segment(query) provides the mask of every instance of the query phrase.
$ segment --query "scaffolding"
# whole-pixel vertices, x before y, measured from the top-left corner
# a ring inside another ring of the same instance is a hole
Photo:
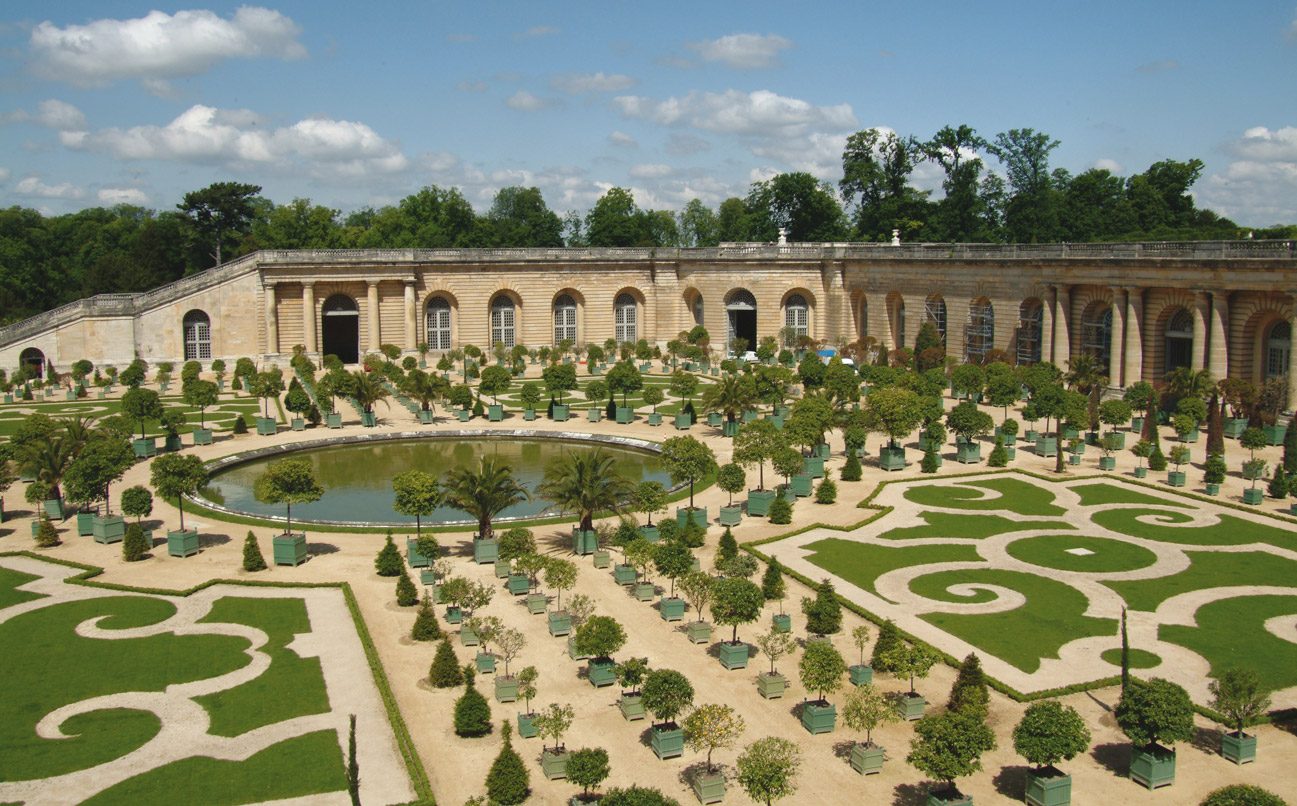
[[[1092,356],[1103,370],[1107,369],[1111,356],[1112,316],[1112,307],[1106,305],[1101,308],[1093,306],[1082,319],[1080,353]]]
[[[1021,306],[1016,336],[1016,362],[1021,365],[1039,363],[1042,358],[1043,316],[1043,309],[1039,302],[1030,301],[1025,303]]]
[[[985,357],[994,347],[994,311],[990,301],[982,299],[972,303],[969,308],[965,332],[965,360],[970,363],[983,363]]]
[[[934,296],[927,299],[925,303],[925,313],[926,321],[932,322],[937,330],[943,345],[947,343],[947,309],[943,298]]]

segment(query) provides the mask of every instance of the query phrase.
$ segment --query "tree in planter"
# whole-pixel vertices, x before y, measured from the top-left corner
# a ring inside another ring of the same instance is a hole
[[[824,397],[818,394],[805,397],[794,403],[790,417],[784,429],[789,441],[794,444],[804,446],[809,454],[820,444],[825,441],[825,435],[833,426],[835,414],[831,403]]]
[[[310,398],[298,379],[294,377],[289,383],[287,393],[284,400],[284,408],[301,418],[305,417],[313,405]]]
[[[609,616],[594,615],[587,617],[574,633],[573,647],[579,654],[588,656],[595,660],[607,662],[626,643],[626,634],[624,629],[616,620]]]
[[[704,392],[701,402],[704,411],[721,413],[727,422],[736,422],[739,416],[757,400],[756,385],[750,376],[727,374],[717,382],[710,385]]]
[[[572,561],[560,558],[547,558],[543,571],[546,585],[557,592],[555,610],[562,610],[561,598],[563,591],[572,589],[576,583],[578,573],[576,565]]]
[[[429,677],[429,683],[435,688],[451,688],[463,684],[463,671],[457,661],[453,647],[448,636],[443,635],[430,668]]]
[[[711,758],[715,750],[733,747],[746,728],[745,720],[729,705],[708,703],[693,708],[685,718],[682,724],[686,744],[694,752],[706,752],[707,773],[712,774],[716,772]]]
[[[478,521],[478,539],[491,539],[494,535],[492,520],[510,506],[530,499],[530,493],[514,478],[510,466],[498,461],[494,456],[483,456],[478,468],[458,467],[450,471],[445,486],[447,503],[456,508],[462,510]]]
[[[861,624],[852,629],[851,634],[851,642],[858,650],[860,659],[859,664],[864,667],[864,651],[869,642],[870,632],[868,626]]]
[[[570,364],[555,363],[544,368],[542,372],[542,377],[546,390],[552,398],[557,395],[559,404],[563,404],[565,393],[577,389],[576,367]]]
[[[756,642],[760,650],[768,657],[770,664],[770,676],[776,673],[775,665],[779,658],[790,655],[796,650],[797,642],[790,632],[782,632],[772,627],[769,631],[759,636]]]
[[[671,580],[669,598],[675,598],[676,581],[692,571],[693,554],[688,546],[679,540],[661,541],[653,547],[653,562],[659,574]]]
[[[644,514],[647,520],[646,526],[652,526],[652,514],[665,510],[667,493],[665,487],[658,481],[644,481],[635,486],[633,494],[634,511]]]
[[[502,533],[499,542],[499,550],[498,555],[499,559],[511,562],[525,555],[538,553],[535,539],[530,530],[522,527],[513,527]]]
[[[676,717],[689,708],[693,700],[695,690],[687,678],[679,672],[671,669],[654,669],[645,678],[641,697],[644,708],[658,720],[654,727],[666,727],[672,725]]]
[[[641,695],[639,689],[649,671],[648,658],[630,658],[617,664],[615,672],[618,685],[622,687],[624,697],[628,696],[633,697]]]
[[[452,406],[463,411],[468,411],[473,404],[474,398],[472,390],[469,386],[460,384],[453,387],[449,390],[447,399]]]
[[[919,395],[914,391],[894,386],[873,389],[865,400],[874,431],[889,438],[889,447],[894,449],[898,446],[897,441],[905,438],[917,428],[923,419],[923,403]]]
[[[123,514],[135,518],[137,523],[152,513],[153,497],[147,488],[139,485],[135,485],[122,491],[120,505]]]
[[[444,636],[437,620],[432,604],[431,597],[425,594],[420,601],[418,611],[411,632],[411,639],[419,642],[438,640]]]
[[[728,493],[728,500],[727,507],[733,507],[733,495],[743,490],[746,483],[746,477],[742,466],[736,463],[729,463],[720,467],[717,473],[717,485],[722,490]]]
[[[548,750],[544,746],[544,741],[551,738],[554,742],[554,753],[562,753],[564,749],[562,738],[570,728],[574,720],[574,711],[571,705],[551,703],[548,707],[539,713],[533,720],[533,724],[542,740],[542,751]]]
[[[827,578],[817,586],[815,599],[802,598],[802,609],[807,621],[807,631],[820,636],[837,633],[841,628],[841,606],[837,599],[832,584]]]
[[[681,413],[686,413],[692,416],[694,412],[694,408],[692,400],[697,391],[698,381],[695,376],[680,369],[675,369],[670,377],[669,388],[670,393],[678,399],[685,401],[681,408]]]
[[[198,409],[200,413],[200,428],[205,428],[205,409],[216,404],[219,396],[218,386],[214,382],[202,380],[194,380],[184,385],[182,392],[182,398],[186,404]]]
[[[397,474],[392,480],[392,487],[394,494],[393,509],[403,515],[416,517],[416,540],[421,539],[421,518],[432,514],[442,502],[443,498],[441,490],[436,478],[428,473],[416,469]],[[430,562],[434,557],[424,555]]]
[[[285,387],[282,372],[277,368],[257,373],[250,388],[253,395],[261,399],[261,415],[263,419],[270,419],[268,408],[269,401],[285,391]]]
[[[771,460],[778,450],[787,446],[786,438],[772,421],[762,419],[745,424],[734,438],[733,445],[733,461],[745,468],[755,465],[759,470],[758,491],[764,490],[764,462]]]
[[[120,403],[122,414],[136,420],[139,426],[141,439],[146,439],[146,420],[161,420],[163,409],[159,396],[156,391],[135,387],[128,390],[122,397]]]
[[[249,530],[246,536],[243,551],[242,569],[247,572],[256,572],[266,570],[267,566],[254,533]]]
[[[956,405],[947,415],[947,422],[950,428],[967,443],[971,443],[980,437],[992,431],[994,424],[990,415],[983,412],[978,408],[977,404],[970,400],[965,400]]]
[[[808,692],[813,691],[817,693],[816,702],[821,705],[828,705],[826,695],[834,693],[841,688],[843,676],[847,673],[847,664],[836,648],[829,641],[814,641],[807,644],[799,664],[800,679]]]
[[[911,749],[906,760],[914,767],[943,783],[948,793],[958,798],[958,791],[954,783],[955,779],[973,774],[981,769],[980,756],[996,748],[994,733],[986,724],[982,715],[969,711],[949,711],[925,716],[915,724],[916,737],[911,741]]]
[[[449,385],[444,377],[417,369],[413,369],[402,379],[399,387],[401,392],[420,405],[420,411],[434,412],[434,404],[445,397],[449,390]]]
[[[540,385],[533,381],[523,383],[520,390],[520,400],[525,410],[535,411],[539,404],[541,399]]]
[[[536,682],[538,678],[538,670],[533,666],[523,667],[517,676],[518,690],[518,696],[524,700],[526,709],[526,716],[533,716],[530,703],[537,695],[537,689]]]
[[[792,476],[801,473],[805,461],[801,453],[790,447],[785,446],[776,450],[772,457],[772,464],[774,471],[784,478],[786,486],[790,484]],[[783,496],[779,496],[774,500],[778,501]],[[775,502],[771,502],[772,507]]]
[[[485,368],[482,372],[479,388],[479,393],[491,396],[494,405],[499,405],[498,395],[507,391],[512,382],[512,373],[506,367],[495,365]]]
[[[374,564],[378,576],[391,577],[400,575],[404,568],[404,562],[393,540],[390,529],[387,534],[384,546],[376,556]]]
[[[511,662],[516,659],[526,645],[526,639],[522,632],[514,628],[492,625],[491,637],[496,648],[499,656],[504,663],[504,678],[510,678],[509,670]],[[483,651],[487,652],[487,642],[483,637]],[[483,632],[479,631],[479,637],[483,636]]]
[[[291,507],[294,503],[303,504],[317,501],[322,497],[324,490],[317,480],[310,462],[302,459],[282,459],[270,463],[264,473],[258,477],[254,485],[254,494],[258,501],[268,504],[284,504],[286,508],[286,523],[283,535],[291,534]]]
[[[601,380],[594,380],[587,384],[584,391],[586,397],[590,404],[590,409],[597,409],[602,401],[607,400],[609,393],[607,383]]]
[[[150,481],[157,493],[167,500],[175,500],[179,512],[180,530],[184,532],[183,507],[183,496],[195,494],[206,482],[208,477],[207,469],[197,456],[172,453],[163,455],[153,460],[150,470]],[[299,460],[280,460],[284,461],[301,461]]]
[[[130,445],[126,440],[105,434],[99,434],[91,437],[68,465],[63,477],[64,492],[69,501],[86,503],[104,502],[104,516],[111,515],[109,489],[111,484],[119,480],[135,464],[135,457]]]
[[[1137,468],[1143,468],[1143,462],[1152,456],[1154,449],[1154,445],[1149,441],[1141,440],[1130,448],[1132,454],[1136,456],[1137,460]]]
[[[969,653],[962,662],[951,690],[947,705],[948,710],[972,710],[980,714],[985,718],[989,704],[989,692],[979,657],[974,653]]]
[[[1218,485],[1224,482],[1227,475],[1227,467],[1223,456],[1218,453],[1214,453],[1209,456],[1204,465],[1204,483]]]
[[[1031,704],[1013,731],[1013,742],[1015,751],[1035,767],[1038,776],[1062,761],[1071,759],[1087,750],[1092,737],[1083,719],[1074,708],[1062,704],[1056,700],[1047,700]]]
[[[651,412],[656,414],[656,406],[662,403],[665,396],[660,386],[647,386],[644,390],[642,396],[645,402],[651,406]]]
[[[935,652],[923,645],[900,642],[876,659],[875,668],[898,677],[909,677],[909,697],[918,696],[914,684],[916,678],[921,679],[926,677],[939,658]]]
[[[848,694],[842,713],[844,722],[850,730],[866,732],[864,746],[870,748],[874,746],[872,739],[872,730],[882,725],[900,721],[900,715],[894,703],[885,695],[871,684],[867,683],[853,688]]]
[[[464,668],[465,691],[457,700],[454,707],[454,731],[456,735],[465,738],[472,738],[487,735],[491,730],[492,725],[489,701],[474,686],[475,671],[471,664]]]
[[[643,379],[639,369],[629,361],[619,361],[609,372],[607,376],[607,384],[611,394],[621,394],[623,408],[628,406],[628,395],[633,394],[643,388]]]
[[[568,781],[583,788],[580,797],[582,802],[589,802],[591,789],[602,783],[610,773],[609,759],[607,751],[601,748],[582,748],[571,752],[568,757],[566,772]]]
[[[694,510],[694,491],[695,483],[715,471],[717,467],[715,455],[711,449],[693,437],[681,436],[667,439],[661,445],[661,455],[667,466],[673,484],[689,483],[690,493],[688,510]]]
[[[594,530],[593,519],[596,512],[606,511],[619,515],[627,509],[635,488],[631,482],[617,471],[618,461],[612,456],[597,449],[591,452],[572,452],[547,466],[538,492],[556,504],[562,512],[575,514],[578,518],[578,528],[585,532]]]
[[[1256,720],[1270,710],[1271,700],[1268,690],[1263,686],[1258,675],[1254,670],[1237,667],[1231,667],[1224,670],[1209,683],[1209,690],[1213,698],[1211,707],[1228,718],[1235,731],[1231,736],[1243,738],[1245,725]]]
[[[378,373],[361,370],[357,370],[350,373],[349,392],[365,414],[372,414],[374,405],[381,401],[386,407],[391,393],[383,383]]]
[[[1269,465],[1263,459],[1255,458],[1243,462],[1242,474],[1244,478],[1252,482],[1251,489],[1255,491],[1258,480],[1265,477]]]
[[[753,800],[770,806],[775,801],[793,795],[796,791],[795,781],[801,765],[800,750],[794,742],[780,737],[767,737],[751,743],[737,761],[739,785]]]
[[[712,615],[717,624],[732,626],[731,644],[738,644],[737,633],[737,625],[754,622],[759,616],[765,599],[760,588],[749,580],[742,578],[723,578],[715,581],[713,585],[713,600],[711,606]]]
[[[786,593],[786,583],[783,577],[781,567],[777,558],[771,558],[763,575],[761,586],[763,597],[768,601],[778,600],[780,604],[780,611],[782,615],[782,603]]]
[[[681,592],[697,617],[697,622],[702,622],[702,616],[714,593],[715,578],[701,571],[691,571],[684,576],[680,583]]]
[[[1160,678],[1147,680],[1131,679],[1115,710],[1117,723],[1135,747],[1151,751],[1162,743],[1169,744],[1191,740],[1194,734],[1192,702],[1187,692],[1177,684]]]

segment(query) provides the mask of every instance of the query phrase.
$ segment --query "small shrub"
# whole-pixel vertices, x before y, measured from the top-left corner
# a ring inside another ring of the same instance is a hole
[[[254,572],[266,570],[267,566],[256,538],[252,531],[248,531],[243,550],[243,557],[242,566],[244,571],[249,572]]]
[[[785,525],[791,523],[793,508],[791,502],[787,501],[781,494],[772,501],[769,508],[769,522],[774,524]]]
[[[727,526],[721,536],[718,543],[715,562],[718,567],[723,562],[731,559],[737,555],[739,551],[737,541],[733,535],[730,527]]]
[[[831,504],[836,501],[837,493],[837,487],[835,482],[826,476],[817,487],[815,501],[820,504]]]
[[[1268,485],[1268,493],[1271,498],[1281,499],[1287,497],[1289,483],[1282,462],[1277,462],[1275,466],[1275,472]]]
[[[468,738],[484,736],[491,731],[492,723],[489,703],[476,688],[472,678],[468,677],[465,684],[465,690],[454,705],[454,731],[457,736]]]
[[[422,599],[411,632],[411,638],[415,641],[434,641],[443,637],[430,597],[426,595]]]
[[[1242,784],[1236,784],[1227,786],[1214,790],[1201,802],[1200,806],[1286,806],[1286,802],[1280,797],[1260,787]]]
[[[232,434],[248,434],[248,425],[242,414],[237,414],[234,419],[232,426]],[[239,380],[237,376],[233,381],[234,388],[238,389]]]
[[[511,735],[511,724],[505,720],[502,724],[503,744],[488,773],[486,780],[487,795],[493,802],[505,806],[510,806],[523,803],[529,795],[529,774],[524,762],[512,746]]]
[[[60,541],[56,529],[49,518],[42,515],[35,540],[37,546],[43,548],[53,547],[59,545]]]
[[[407,573],[402,569],[396,585],[396,594],[397,604],[402,607],[412,607],[418,603],[418,594],[417,589]]]
[[[1222,454],[1216,453],[1209,456],[1204,466],[1204,482],[1210,484],[1220,484],[1224,482],[1227,474],[1227,466]]]
[[[930,447],[924,454],[920,467],[922,473],[929,474],[933,474],[937,472],[938,468],[938,458],[935,449]]]
[[[404,568],[404,562],[397,548],[389,531],[387,535],[385,544],[375,558],[375,567],[379,576],[390,577],[402,575]]]
[[[846,481],[859,481],[862,477],[862,467],[859,458],[856,456],[854,451],[851,451],[840,473],[841,480]]]
[[[996,437],[995,445],[988,457],[988,465],[991,467],[1005,467],[1008,462],[1008,454],[1002,437]]]
[[[145,559],[150,548],[142,527],[136,523],[127,525],[123,539],[123,559],[127,562],[133,562]]]
[[[1148,466],[1151,471],[1165,471],[1168,465],[1168,461],[1165,455],[1162,451],[1159,444],[1154,447],[1153,451],[1148,458]]]
[[[458,663],[453,647],[448,636],[443,636],[429,670],[429,683],[435,688],[451,688],[461,685],[464,681],[462,670]]]

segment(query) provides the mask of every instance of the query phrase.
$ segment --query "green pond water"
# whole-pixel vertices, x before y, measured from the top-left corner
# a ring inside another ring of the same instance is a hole
[[[356,523],[414,524],[414,519],[393,511],[392,477],[410,469],[421,469],[443,480],[452,468],[476,466],[482,456],[494,456],[510,465],[518,482],[534,494],[532,499],[506,509],[500,518],[532,518],[556,513],[551,502],[535,494],[547,465],[570,453],[600,450],[615,457],[617,472],[634,482],[655,480],[670,488],[669,476],[658,455],[612,446],[547,439],[496,439],[427,439],[344,444],[261,458],[216,473],[201,496],[235,511],[260,516],[284,516],[284,506],[258,503],[253,493],[254,482],[270,462],[285,455],[310,461],[325,493],[317,503],[293,505],[292,520]],[[444,506],[421,520],[425,524],[470,521],[463,511]]]

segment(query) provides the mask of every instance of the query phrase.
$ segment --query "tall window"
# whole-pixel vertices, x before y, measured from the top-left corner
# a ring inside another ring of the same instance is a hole
[[[1291,328],[1288,322],[1281,321],[1274,324],[1270,329],[1266,344],[1266,351],[1265,378],[1287,375],[1290,368],[1291,346]]]
[[[565,340],[575,344],[577,340],[577,308],[574,300],[570,295],[564,294],[556,299],[553,306],[554,328],[554,345],[556,346]]]
[[[500,344],[507,348],[512,348],[515,343],[515,306],[513,300],[502,293],[491,304],[490,318],[491,324],[492,346]]]
[[[1023,302],[1020,308],[1019,323],[1016,336],[1017,348],[1017,363],[1022,364],[1028,364],[1039,363],[1042,359],[1042,334],[1043,330],[1042,305],[1038,300],[1032,299]]]
[[[1106,370],[1109,365],[1111,353],[1112,323],[1112,306],[1105,304],[1096,304],[1089,308],[1081,323],[1081,352],[1095,358],[1101,370]]]
[[[994,340],[994,311],[990,302],[985,299],[979,299],[970,305],[966,329],[966,345],[967,361],[973,363],[981,363],[988,352],[992,349]]]
[[[1180,367],[1189,366],[1192,361],[1193,339],[1193,319],[1191,314],[1186,308],[1180,308],[1171,317],[1168,322],[1165,333],[1165,350],[1164,371],[1168,374]]]
[[[439,351],[447,351],[451,349],[452,312],[450,303],[446,298],[438,296],[430,299],[427,304],[426,315],[426,342],[430,350]]]
[[[796,337],[809,336],[809,307],[805,298],[799,294],[794,294],[787,298],[785,305],[785,328],[790,329],[790,333]]]
[[[194,360],[201,361],[211,360],[210,318],[203,312],[195,310],[186,314],[182,323],[184,342],[184,357],[186,361]]]
[[[637,303],[634,297],[628,293],[619,294],[614,302],[615,322],[615,338],[618,343],[634,343],[637,339]]]

